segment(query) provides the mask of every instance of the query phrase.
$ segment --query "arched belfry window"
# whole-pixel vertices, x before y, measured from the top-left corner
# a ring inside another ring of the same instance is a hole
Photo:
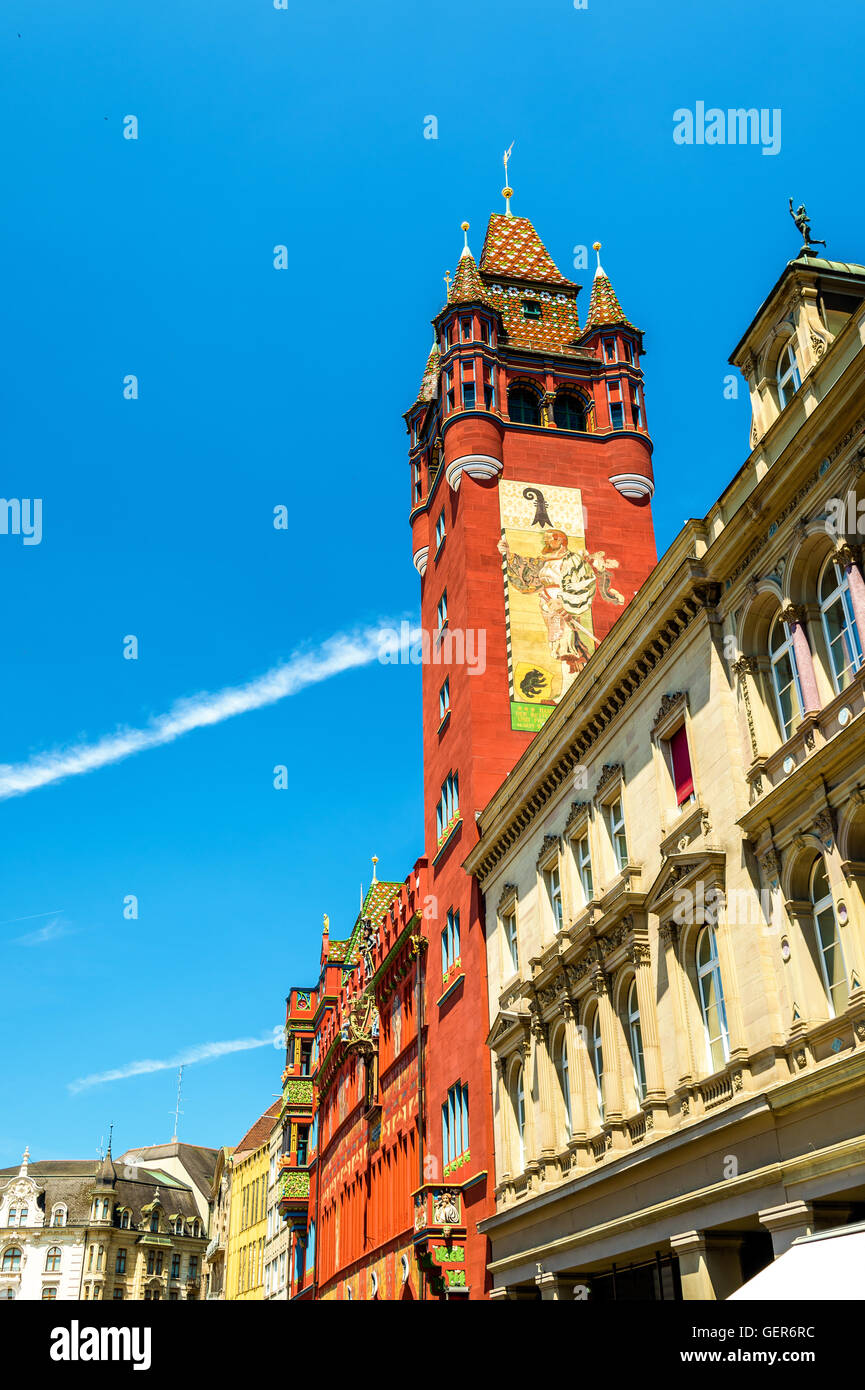
[[[787,405],[801,385],[801,376],[795,351],[795,338],[791,337],[782,350],[778,360],[777,378],[779,399],[782,408]]]
[[[559,391],[556,395],[554,405],[554,417],[555,425],[560,429],[574,431],[586,431],[586,409],[584,400],[575,393]]]
[[[848,576],[830,556],[821,572],[818,588],[821,618],[830,661],[832,679],[836,693],[845,690],[862,664],[862,646],[852,607]]]
[[[849,995],[846,968],[836,912],[823,859],[818,857],[813,867],[810,884],[810,894],[822,980],[830,1010],[830,1014],[833,1018],[846,1009]]]
[[[788,627],[783,621],[779,612],[772,623],[769,634],[769,651],[773,685],[783,741],[789,738],[798,726],[802,718],[803,702],[792,636]]]
[[[511,420],[520,423],[531,425],[540,425],[540,412],[539,397],[530,387],[514,386],[508,391],[508,413]]]

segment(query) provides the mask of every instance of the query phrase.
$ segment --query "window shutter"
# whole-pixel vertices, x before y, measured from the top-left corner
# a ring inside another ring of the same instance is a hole
[[[694,785],[686,729],[683,723],[671,737],[669,742],[674,780],[678,805],[682,805],[694,791]]]

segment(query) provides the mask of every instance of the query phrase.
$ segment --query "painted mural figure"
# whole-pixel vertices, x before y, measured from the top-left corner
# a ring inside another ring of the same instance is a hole
[[[624,605],[624,596],[611,585],[610,571],[617,568],[620,562],[606,556],[604,551],[590,552],[569,550],[567,534],[559,529],[545,532],[542,553],[535,557],[520,556],[511,551],[506,538],[498,542],[499,552],[506,558],[509,581],[521,592],[538,594],[539,607],[546,627],[550,653],[562,663],[563,691],[586,663],[591,653],[586,641],[597,643],[598,639],[580,620],[589,612],[598,588],[605,601]]]

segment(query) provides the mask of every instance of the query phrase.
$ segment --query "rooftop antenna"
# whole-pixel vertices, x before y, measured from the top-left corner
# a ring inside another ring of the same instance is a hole
[[[111,1152],[113,1132],[113,1122],[111,1122],[109,1130],[108,1147],[108,1152]]]
[[[178,1069],[178,1081],[176,1105],[174,1113],[174,1130],[171,1143],[176,1143],[178,1139],[179,1116],[183,1113],[181,1106],[182,1080],[183,1064]]]

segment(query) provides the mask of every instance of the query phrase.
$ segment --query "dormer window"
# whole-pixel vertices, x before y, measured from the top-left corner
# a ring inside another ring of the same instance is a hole
[[[542,315],[542,310],[540,300],[527,299],[522,301],[522,310],[524,320],[535,321],[540,320]]]
[[[787,405],[801,385],[801,376],[794,348],[794,339],[791,338],[782,351],[778,363],[778,390],[780,403],[782,408]]]

